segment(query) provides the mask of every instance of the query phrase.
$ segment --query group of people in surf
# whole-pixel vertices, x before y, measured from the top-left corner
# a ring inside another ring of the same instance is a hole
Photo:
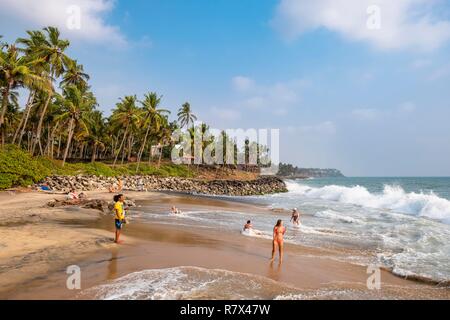
[[[272,253],[271,262],[274,262],[277,249],[279,253],[279,263],[281,264],[283,260],[284,248],[284,236],[287,230],[283,224],[283,220],[279,219],[273,229]],[[295,207],[292,211],[292,213],[290,221],[296,226],[300,226],[300,211]],[[261,232],[253,229],[253,226],[251,220],[248,220],[246,224],[244,225],[243,230],[245,232],[252,232],[257,235],[261,235]]]
[[[122,243],[119,239],[123,225],[129,223],[125,217],[125,211],[129,209],[125,207],[125,197],[122,193],[114,196],[115,228],[116,228],[115,235],[115,243]],[[284,242],[284,236],[287,230],[283,224],[283,220],[279,219],[273,229],[272,253],[271,262],[275,261],[275,256],[278,248],[279,256],[279,263],[281,264],[283,260]],[[296,207],[292,211],[290,222],[297,226],[301,225],[300,224],[300,211]],[[253,229],[252,223],[249,219],[244,226],[243,231],[253,232],[260,235],[262,233]],[[177,208],[172,206],[171,210],[171,214],[179,214],[182,212]]]

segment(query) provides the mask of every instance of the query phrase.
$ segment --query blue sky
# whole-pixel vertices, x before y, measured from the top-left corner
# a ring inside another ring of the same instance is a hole
[[[337,167],[350,176],[450,176],[450,89],[450,5],[448,1],[434,0],[371,1],[361,0],[244,0],[149,0],[145,1],[69,0],[0,0],[0,32],[9,41],[24,35],[24,30],[55,24],[72,43],[70,54],[84,64],[103,111],[107,114],[121,96],[156,91],[164,96],[163,105],[175,112],[183,102],[189,101],[198,117],[217,128],[281,128],[281,160],[308,167]],[[68,15],[66,8],[74,4],[81,8],[80,30],[68,30],[66,26]],[[379,28],[369,29],[366,22],[372,18],[379,19]],[[374,3],[380,11],[366,11]]]

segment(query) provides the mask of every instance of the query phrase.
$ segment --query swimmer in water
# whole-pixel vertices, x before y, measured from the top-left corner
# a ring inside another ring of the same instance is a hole
[[[244,224],[243,231],[248,231],[252,230],[253,226],[254,225],[252,225],[250,220],[249,219],[245,225]]]
[[[292,212],[291,220],[290,221],[295,225],[299,226],[300,224],[300,218],[299,220],[300,214],[297,208],[294,208]]]
[[[171,214],[181,214],[181,211],[177,208],[174,206],[171,208]]]
[[[286,233],[286,229],[283,225],[283,221],[282,220],[278,220],[273,230],[273,245],[271,262],[275,261],[275,255],[277,247],[278,247],[279,253],[279,263],[281,264],[283,260],[284,240],[284,234]]]

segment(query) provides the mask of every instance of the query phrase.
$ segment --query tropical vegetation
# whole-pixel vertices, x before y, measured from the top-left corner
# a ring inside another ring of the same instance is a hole
[[[81,173],[97,172],[102,165],[109,167],[103,171],[111,175],[119,173],[126,167],[122,173],[136,173],[163,174],[173,172],[173,165],[164,168],[164,157],[169,157],[173,146],[172,133],[178,129],[185,128],[192,134],[196,130],[195,125],[197,118],[188,102],[184,103],[178,110],[176,120],[170,121],[169,117],[171,113],[168,108],[162,108],[163,96],[151,90],[143,96],[129,95],[119,98],[109,116],[104,116],[89,83],[90,77],[85,71],[83,65],[68,53],[70,41],[62,38],[58,29],[54,27],[47,27],[41,30],[27,31],[26,37],[19,38],[13,43],[7,43],[0,37],[0,140],[2,156],[0,166],[1,181],[0,186],[29,183],[37,180],[42,175],[64,171],[67,166],[73,168],[78,163],[91,164],[89,168],[82,168]],[[6,168],[7,159],[12,153],[20,165],[34,159],[24,174],[14,175],[13,165]],[[203,124],[199,130],[208,130],[208,126]],[[29,172],[41,172],[38,176]]]

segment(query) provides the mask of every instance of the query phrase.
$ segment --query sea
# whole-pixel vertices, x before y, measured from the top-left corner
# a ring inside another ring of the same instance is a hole
[[[399,276],[406,276],[437,283],[450,283],[450,178],[443,177],[419,178],[387,177],[347,177],[343,178],[320,178],[304,180],[285,180],[288,189],[287,193],[248,197],[225,197],[226,199],[253,203],[269,208],[266,213],[215,211],[208,210],[188,211],[174,217],[162,212],[143,212],[142,217],[147,221],[190,227],[216,229],[222,232],[239,232],[246,220],[252,220],[254,227],[262,233],[246,235],[271,240],[273,226],[280,216],[288,229],[285,239],[288,244],[340,250],[347,253],[335,257],[355,264],[380,266]],[[292,296],[294,289],[282,286],[269,279],[222,270],[210,270],[187,266],[159,270],[145,270],[125,276],[112,283],[95,288],[97,297],[103,299],[179,299],[212,298],[251,299],[266,298],[274,299]],[[289,222],[289,211],[297,207],[301,213],[301,225],[297,228]],[[316,293],[323,298],[334,297],[334,292]],[[244,277],[252,285],[239,289]],[[351,298],[351,292],[341,293],[340,298]],[[233,292],[234,296],[225,296],[228,292]],[[301,299],[306,296],[297,294]],[[220,291],[224,296],[217,296]],[[235,288],[230,291],[225,288]]]

